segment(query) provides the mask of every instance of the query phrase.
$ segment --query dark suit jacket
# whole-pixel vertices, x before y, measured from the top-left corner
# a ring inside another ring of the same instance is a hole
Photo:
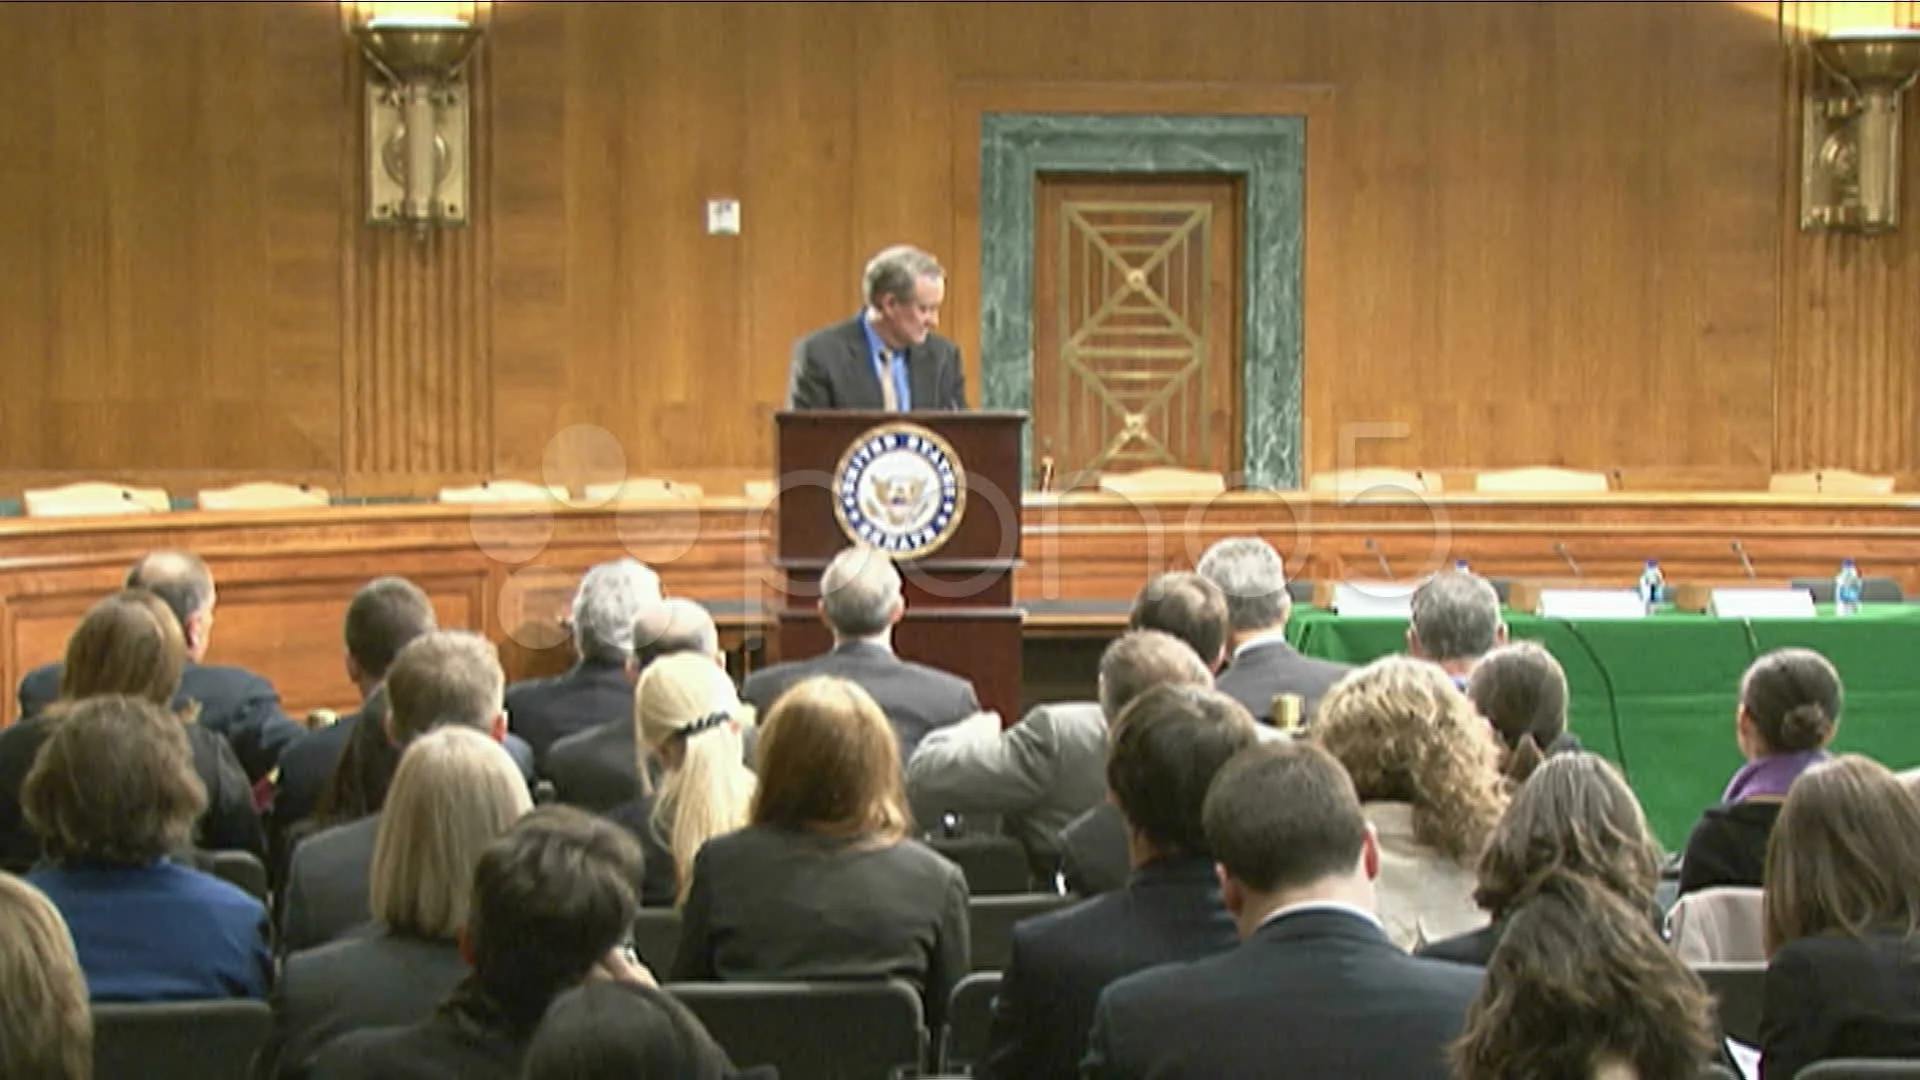
[[[639,841],[643,855],[641,904],[652,907],[672,907],[677,899],[678,877],[669,843],[651,821],[654,805],[653,796],[643,795],[608,812],[607,816],[625,828]]]
[[[522,1064],[532,1036],[531,1024],[511,1024],[483,999],[470,978],[427,1019],[409,1026],[357,1031],[335,1040],[318,1053],[308,1074],[316,1080],[520,1080]]]
[[[1460,1034],[1468,1006],[1478,991],[1483,973],[1475,969],[1407,956],[1373,922],[1339,910],[1304,910],[1270,921],[1238,948],[1208,959],[1143,972],[1118,981],[1101,994],[1082,1074],[1089,1080],[1322,1080],[1335,1077],[1374,1080],[1448,1080],[1444,1048]]]
[[[1320,699],[1329,688],[1353,668],[1348,665],[1303,656],[1283,640],[1258,644],[1239,653],[1216,678],[1216,689],[1240,702],[1257,721],[1272,724],[1272,701],[1277,694],[1298,694],[1304,699],[1302,719],[1309,722],[1316,712]]]
[[[818,657],[774,665],[749,675],[740,695],[755,707],[760,717],[768,717],[775,701],[789,687],[806,678],[819,675],[839,676],[864,687],[886,714],[898,737],[903,768],[927,731],[958,722],[980,709],[972,683],[945,671],[901,660],[886,647],[867,642],[847,642]]]
[[[899,979],[921,990],[930,1029],[939,1027],[954,986],[969,970],[968,888],[958,866],[911,839],[880,848],[757,826],[707,841],[697,856],[672,977],[679,981],[745,981]]]
[[[864,312],[853,319],[824,328],[796,342],[791,363],[788,408],[792,410],[836,409],[879,410],[884,407],[883,392],[862,326]],[[952,341],[933,334],[923,344],[910,347],[905,354],[909,381],[909,405],[913,411],[967,409],[960,351]]]
[[[288,953],[320,946],[371,920],[369,891],[371,861],[381,816],[377,814],[312,835],[295,848],[288,874],[280,945]]]
[[[524,739],[533,750],[536,771],[542,775],[549,750],[560,739],[617,720],[632,724],[634,689],[622,665],[583,660],[562,675],[519,682],[507,688],[505,701],[510,731]]]
[[[180,687],[173,703],[177,709],[192,701],[200,703],[199,723],[228,739],[250,782],[256,782],[274,768],[283,749],[306,733],[305,727],[282,714],[278,692],[263,678],[238,667],[188,663],[183,672]],[[32,717],[58,698],[62,665],[52,663],[29,672],[17,689],[21,719]]]
[[[1789,1080],[1811,1063],[1828,1058],[1920,1058],[1920,946],[1890,928],[1856,938],[1837,935],[1799,939],[1782,946],[1772,957],[1766,973],[1760,1031],[1763,1080]]]
[[[1131,874],[1125,818],[1116,806],[1103,801],[1070,824],[1060,835],[1061,871],[1069,893],[1090,897],[1120,889]]]
[[[628,718],[610,722],[563,738],[552,744],[545,758],[542,775],[553,782],[559,802],[602,813],[638,797],[638,751],[633,722]]]
[[[1020,922],[1013,930],[1010,961],[995,1001],[989,1052],[975,1074],[993,1080],[1076,1080],[1099,994],[1117,979],[1162,964],[1195,960],[1230,950],[1238,943],[1234,922],[1223,905],[1210,858],[1184,858],[1156,862],[1140,869],[1125,888],[1068,909]]]
[[[333,724],[309,732],[289,746],[281,756],[271,817],[276,838],[284,838],[292,828],[315,812],[322,792],[331,778],[356,727],[364,718],[371,717],[374,723],[384,723],[387,711],[384,686],[365,699],[359,711],[340,718]]]
[[[313,1054],[333,1039],[356,1030],[424,1022],[470,972],[455,943],[407,938],[371,927],[351,937],[289,956],[273,993],[275,1030],[255,1062],[254,1075],[261,1079],[304,1076]]]
[[[1683,894],[1717,886],[1761,887],[1767,843],[1784,801],[1768,797],[1709,807],[1694,828],[1684,850],[1678,891]]]

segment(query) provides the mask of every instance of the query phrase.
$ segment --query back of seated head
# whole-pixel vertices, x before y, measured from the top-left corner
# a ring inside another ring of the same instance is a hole
[[[659,657],[685,652],[714,657],[720,652],[717,628],[711,615],[703,605],[688,599],[675,597],[643,604],[636,615],[632,629],[633,665],[636,671],[643,671]]]
[[[485,850],[475,871],[470,913],[463,944],[481,989],[497,1004],[515,1029],[530,1033],[555,996],[579,983],[628,935],[639,908],[637,884],[641,876],[641,853],[635,840],[620,826],[570,807],[554,805],[532,810]]]
[[[554,1002],[538,1028],[528,1051],[524,1080],[627,1080],[656,1077],[677,1080],[728,1080],[737,1075],[726,1055],[689,1009],[665,991],[621,981],[593,980],[566,992]]]
[[[1741,711],[1765,745],[1761,748],[1764,753],[1796,753],[1822,748],[1832,739],[1839,721],[1843,696],[1842,680],[1832,663],[1819,653],[1805,648],[1782,648],[1764,654],[1753,662],[1743,676],[1741,687]]]
[[[436,630],[414,639],[399,651],[385,678],[388,706],[387,735],[396,746],[403,747],[428,730],[446,723],[466,726],[494,736],[503,713],[505,679],[494,644],[468,631]]]
[[[759,778],[751,813],[752,823],[789,831],[888,842],[904,838],[910,823],[897,738],[884,713],[866,690],[851,681],[826,675],[802,680],[778,699],[765,721],[758,744]]]
[[[143,557],[131,567],[125,579],[125,587],[145,589],[159,597],[169,608],[183,627],[210,608],[215,601],[215,586],[209,569],[199,556],[186,551],[154,551]]]
[[[1920,803],[1888,769],[1867,757],[1847,754],[1808,769],[1795,779],[1769,837],[1765,862],[1765,934],[1767,954],[1801,938],[1832,934],[1860,938],[1873,928],[1889,928],[1910,937],[1920,932]]]
[[[690,886],[694,858],[708,839],[742,828],[749,822],[755,775],[744,766],[744,730],[753,727],[755,710],[741,702],[728,674],[707,656],[683,653],[664,657],[649,666],[636,685],[634,715],[640,743],[667,769],[653,802],[651,822],[673,856],[678,879],[678,894],[683,903]]]
[[[1285,624],[1291,608],[1291,599],[1287,590],[1284,563],[1278,552],[1262,538],[1248,536],[1226,538],[1210,546],[1196,565],[1196,572],[1219,588],[1225,600],[1229,626],[1235,634],[1268,630]]]
[[[1213,686],[1213,674],[1193,649],[1177,637],[1160,630],[1135,629],[1116,639],[1103,651],[1098,674],[1099,695],[1102,712],[1110,723],[1136,698],[1153,687],[1164,685]]]
[[[1226,597],[1217,585],[1195,572],[1164,573],[1150,580],[1136,596],[1129,617],[1129,629],[1159,629],[1187,643],[1210,669],[1217,668],[1224,659],[1228,632],[1228,611]]]
[[[0,1050],[0,1076],[52,1080],[89,1080],[93,1076],[92,1029],[89,994],[70,933],[57,909],[40,891],[18,877],[0,871],[0,970]]]
[[[1357,873],[1367,841],[1368,825],[1350,777],[1333,756],[1310,742],[1262,742],[1238,755],[1220,771],[1203,805],[1205,836],[1220,867],[1244,888],[1268,895],[1310,888],[1320,882]]]
[[[206,791],[196,772],[181,719],[146,700],[124,696],[101,696],[58,706],[52,733],[40,750],[22,788],[21,803],[27,822],[42,838],[48,859],[63,864],[86,862],[140,867],[190,846],[193,826],[208,805]]]
[[[1568,686],[1563,668],[1548,650],[1534,641],[1520,641],[1493,649],[1480,660],[1469,678],[1466,691],[1480,715],[1492,725],[1509,752],[1527,759],[1522,768],[1509,768],[1509,775],[1521,781],[1567,731]]]
[[[400,650],[413,640],[436,629],[436,617],[430,599],[417,585],[402,577],[382,577],[369,582],[358,591],[349,604],[344,621],[344,643],[349,658],[358,669],[358,677],[377,680],[384,677]]]
[[[617,665],[624,664],[634,648],[633,631],[636,617],[644,605],[660,601],[660,583],[657,573],[636,559],[626,558],[593,566],[583,577],[574,597],[572,608],[572,627],[577,655],[584,660]]]
[[[393,932],[422,940],[453,941],[467,921],[475,868],[484,850],[532,807],[527,787],[518,767],[499,743],[463,727],[442,727],[419,737],[405,751],[386,798],[369,869],[372,918]]]
[[[1497,591],[1487,580],[1469,572],[1445,571],[1433,575],[1416,589],[1411,600],[1410,643],[1420,657],[1439,663],[1472,660],[1483,656],[1498,644],[1504,628]]]
[[[1469,1010],[1463,1035],[1450,1049],[1456,1080],[1508,1080],[1515,1077],[1590,1077],[1607,1065],[1628,1065],[1642,1079],[1695,1077],[1717,1048],[1713,1000],[1698,978],[1659,936],[1644,907],[1632,904],[1607,887],[1576,874],[1553,873],[1509,919],[1489,962],[1485,982]]]
[[[901,578],[891,556],[871,547],[856,546],[844,549],[836,555],[822,575],[820,609],[823,617],[838,639],[874,638],[892,626],[904,609]]]
[[[180,625],[170,608],[159,597],[143,589],[127,589],[94,603],[69,638],[61,673],[61,697],[69,701],[109,694],[136,696],[163,707],[171,707],[189,654]]]
[[[1123,710],[1113,727],[1106,774],[1109,788],[1130,826],[1145,837],[1160,857],[1210,855],[1203,818],[1204,801],[1215,776],[1235,755],[1258,742],[1254,720],[1240,704],[1217,691],[1196,686],[1162,685],[1146,691]]]
[[[1479,862],[1475,901],[1497,920],[1519,908],[1542,879],[1554,874],[1577,873],[1603,886],[1643,912],[1653,910],[1662,856],[1634,793],[1612,765],[1594,753],[1562,754],[1547,760],[1520,789],[1500,821]]]

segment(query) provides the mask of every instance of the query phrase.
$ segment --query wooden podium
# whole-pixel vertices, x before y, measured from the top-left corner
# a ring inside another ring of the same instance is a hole
[[[774,562],[781,575],[771,606],[776,615],[775,656],[783,660],[807,658],[830,649],[831,635],[818,614],[821,576],[833,556],[856,542],[853,532],[865,528],[884,545],[897,543],[895,557],[902,575],[906,612],[893,637],[898,655],[971,679],[983,707],[999,711],[1004,723],[1017,719],[1021,702],[1022,612],[1013,605],[1013,576],[1020,557],[1022,498],[1020,462],[1024,412],[923,412],[808,411],[779,413],[776,419],[779,480]],[[937,463],[946,458],[955,466],[951,510],[923,523],[913,509],[927,493],[917,483],[924,462]],[[888,493],[899,494],[900,518],[888,518]],[[863,515],[862,504],[881,511],[875,522]],[[905,540],[888,528],[905,524]]]

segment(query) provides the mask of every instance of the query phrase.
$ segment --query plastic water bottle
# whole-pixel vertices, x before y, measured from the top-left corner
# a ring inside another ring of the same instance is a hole
[[[1657,560],[1648,559],[1638,583],[1638,592],[1642,603],[1647,613],[1652,614],[1665,600],[1665,580]]]
[[[1464,558],[1455,560],[1453,568],[1455,573],[1466,574],[1471,572],[1468,561]]]
[[[1843,561],[1834,582],[1835,614],[1840,617],[1857,614],[1861,608],[1862,590],[1862,580],[1854,560],[1849,558]]]

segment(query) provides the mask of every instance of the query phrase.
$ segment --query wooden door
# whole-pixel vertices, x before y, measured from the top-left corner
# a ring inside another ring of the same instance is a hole
[[[1036,226],[1033,417],[1036,472],[1050,457],[1059,490],[1094,483],[1098,475],[1167,465],[1233,474],[1241,467],[1242,188],[1238,177],[1119,174],[1108,176],[1043,175],[1039,180]]]

